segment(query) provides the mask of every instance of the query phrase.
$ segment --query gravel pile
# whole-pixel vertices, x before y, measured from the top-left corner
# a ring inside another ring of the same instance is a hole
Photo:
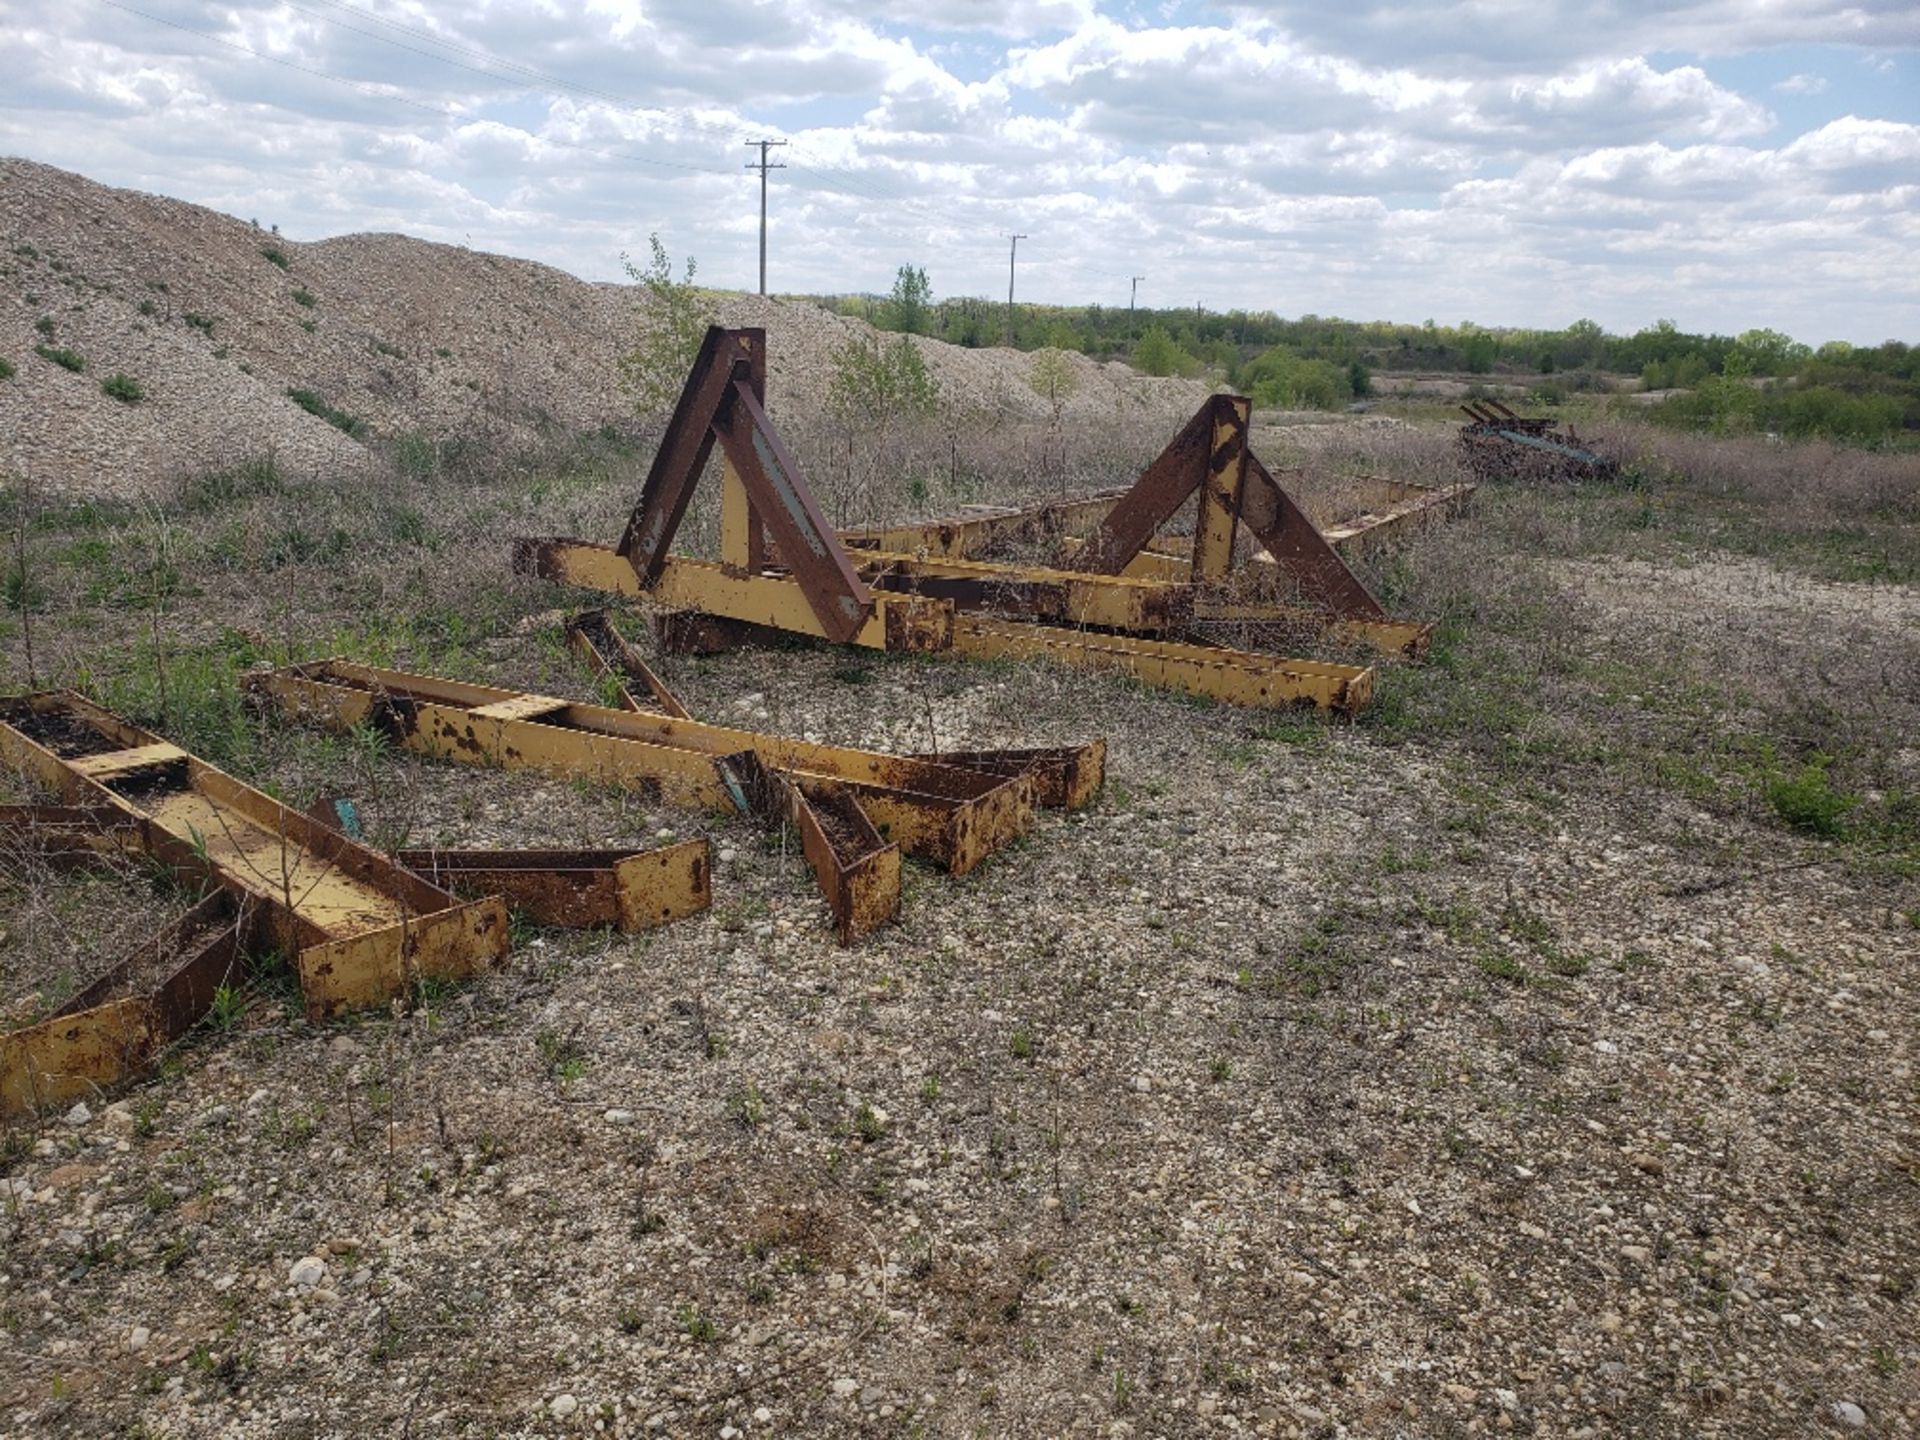
[[[300,243],[192,204],[106,187],[59,170],[12,158],[0,162],[0,354],[17,373],[0,384],[1,462],[51,493],[154,493],[185,476],[272,452],[284,471],[303,476],[367,463],[367,440],[413,432],[506,442],[633,418],[615,363],[635,343],[645,298],[631,286],[592,284],[539,264],[383,233]],[[804,303],[715,294],[715,320],[769,330],[775,415],[814,412],[826,405],[834,351],[871,327]],[[956,419],[1043,418],[1050,412],[1028,383],[1032,358],[1007,350],[968,351],[925,339],[916,342]],[[1143,378],[1125,366],[1072,357],[1077,389],[1063,418],[1081,427],[1141,415],[1177,423],[1207,391],[1200,382]],[[296,389],[365,428],[350,434],[288,397]],[[101,381],[119,372],[137,380],[144,397],[130,404],[102,393]],[[73,352],[86,366],[76,373],[35,352],[39,346]]]

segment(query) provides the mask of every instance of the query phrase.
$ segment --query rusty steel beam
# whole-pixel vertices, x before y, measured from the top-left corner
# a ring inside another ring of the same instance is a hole
[[[1218,402],[1232,397],[1210,397],[1133,485],[1114,504],[1075,556],[1075,567],[1092,573],[1116,575],[1202,486],[1214,448]]]
[[[645,850],[454,850],[435,848],[402,849],[394,857],[404,866],[451,893],[474,896],[497,895],[541,925],[569,928],[614,928],[627,933],[661,926],[708,909],[711,902],[711,854],[708,840],[697,839]]]
[[[1106,741],[1098,740],[1082,746],[1012,748],[922,753],[918,759],[1005,776],[1030,776],[1035,785],[1035,803],[1050,808],[1078,810],[1089,804],[1105,783]]]
[[[786,575],[736,575],[721,564],[673,555],[663,559],[656,583],[644,588],[629,565],[611,548],[585,541],[553,538],[517,540],[512,563],[516,572],[576,587],[769,627],[816,638],[833,638],[822,624],[799,581]],[[945,648],[950,638],[952,606],[931,599],[898,595],[873,595],[867,617],[857,630],[840,642],[868,648],[923,651]]]
[[[620,677],[643,684],[654,699],[651,705],[642,705],[624,685],[617,687],[625,708],[633,710],[654,709],[675,718],[690,719],[689,712],[631,644],[615,629],[606,609],[595,609],[578,613],[564,620],[564,634],[571,648],[593,670],[596,683],[603,677]]]
[[[1156,686],[1241,705],[1274,708],[1311,707],[1355,715],[1372,700],[1373,669],[1272,656],[1220,647],[1108,635],[965,615],[956,620],[955,650],[981,658],[1046,659],[1073,667],[1116,672]]]
[[[729,332],[709,327],[645,481],[639,502],[630,518],[616,551],[629,564],[642,587],[652,584],[678,530],[714,445],[712,419],[739,371],[750,371],[752,346],[745,332]]]
[[[875,587],[938,598],[959,611],[979,610],[1070,625],[1153,632],[1176,629],[1189,619],[1194,591],[1189,585],[989,562],[934,559],[874,551],[866,554],[866,572]]]
[[[1466,500],[1478,488],[1472,482],[1443,487],[1401,485],[1396,488],[1409,492],[1376,509],[1343,518],[1324,528],[1322,533],[1329,543],[1338,546],[1358,542],[1370,544],[1392,532],[1407,528],[1414,522],[1432,519]]]
[[[158,1052],[198,1024],[211,1009],[219,988],[239,979],[248,924],[230,892],[216,888],[184,915],[141,943],[45,1019],[0,1035],[0,1115],[6,1118],[91,1097],[147,1069]],[[139,979],[158,970],[162,977],[148,986]]]
[[[861,797],[848,785],[817,777],[805,778],[767,768],[752,751],[718,759],[716,763],[746,798],[749,811],[767,822],[790,824],[800,836],[802,853],[827,901],[839,942],[846,945],[892,921],[898,914],[901,896],[900,846],[883,838],[863,807]]]
[[[49,786],[70,804],[119,810],[137,830],[148,853],[184,877],[223,886],[242,902],[262,907],[269,939],[294,957],[309,1015],[318,1018],[406,993],[420,977],[463,978],[497,961],[507,950],[506,910],[495,900],[462,903],[379,854],[237,780],[197,757],[69,692],[47,692],[0,703],[0,762]]]
[[[1021,507],[971,506],[960,514],[904,524],[839,530],[840,539],[856,550],[873,550],[932,559],[964,560],[981,558],[997,546],[1057,541],[1077,529],[1097,525],[1126,491],[1124,487]]]
[[[337,731],[371,723],[409,750],[445,759],[593,778],[641,791],[671,805],[725,812],[746,808],[714,767],[717,759],[751,750],[767,768],[790,775],[839,781],[851,787],[878,828],[907,852],[963,874],[1032,826],[1033,784],[880,752],[864,751],[640,712],[611,709],[333,660],[250,674],[248,691],[288,716]]]

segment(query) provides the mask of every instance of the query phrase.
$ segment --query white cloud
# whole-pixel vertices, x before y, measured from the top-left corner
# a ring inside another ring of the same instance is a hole
[[[293,69],[104,6],[49,7],[1,34],[0,149],[273,222],[300,239],[352,229],[391,229],[534,256],[603,279],[655,229],[715,284],[748,284],[753,272],[758,185],[742,168],[748,135],[789,135],[772,203],[772,281],[784,289],[882,288],[902,259],[927,264],[940,293],[996,293],[1005,284],[1005,231],[1023,229],[1021,292],[1035,298],[1124,300],[1127,275],[1147,270],[1156,299],[1356,315],[1560,324],[1584,313],[1626,327],[1665,313],[1694,326],[1774,325],[1816,340],[1920,333],[1920,287],[1909,258],[1920,242],[1920,126],[1846,115],[1801,136],[1782,136],[1767,105],[1716,80],[1691,57],[1804,36],[1890,49],[1914,40],[1914,6],[1602,2],[1599,9],[1475,0],[1441,10],[1360,0],[1337,8],[1276,4],[1228,23],[1124,23],[1080,0],[977,0],[925,15],[901,0],[871,10],[844,0],[596,0],[583,10],[479,0],[318,0],[237,10],[215,0],[127,0],[137,8],[303,68]],[[1781,94],[1817,95],[1810,73],[1778,85]]]
[[[1828,90],[1828,82],[1825,77],[1803,72],[1793,74],[1778,82],[1773,86],[1774,90],[1784,93],[1811,96],[1823,94]]]

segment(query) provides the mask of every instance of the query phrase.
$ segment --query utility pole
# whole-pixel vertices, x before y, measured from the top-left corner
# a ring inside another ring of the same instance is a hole
[[[760,139],[745,142],[749,148],[758,147],[760,154],[758,162],[749,162],[744,168],[748,170],[758,169],[760,173],[759,293],[763,297],[767,294],[766,281],[767,174],[770,169],[788,168],[783,164],[777,163],[769,164],[768,153],[770,147],[784,146],[789,142],[782,140]]]
[[[1129,339],[1133,338],[1136,330],[1135,323],[1135,305],[1137,298],[1137,286],[1146,276],[1131,276],[1129,311]]]
[[[1029,237],[1024,234],[1010,234],[1009,291],[1007,318],[1007,338],[1009,346],[1013,346],[1015,337],[1014,322],[1014,270],[1018,241]]]

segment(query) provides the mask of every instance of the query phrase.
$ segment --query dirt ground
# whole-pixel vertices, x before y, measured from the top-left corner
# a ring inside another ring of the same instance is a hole
[[[0,1188],[0,1432],[25,1436],[647,1435],[1104,1436],[1787,1436],[1920,1431],[1920,894],[1903,830],[1814,834],[1785,825],[1715,733],[1760,728],[1792,758],[1778,705],[1811,695],[1885,735],[1855,815],[1901,825],[1920,688],[1911,586],[1810,578],[1794,550],[1734,554],[1637,524],[1641,497],[1506,493],[1364,565],[1381,594],[1445,623],[1431,664],[1384,674],[1378,717],[1355,724],[1233,710],[1052,669],[797,650],[659,663],[696,716],[887,749],[1109,741],[1108,786],[1085,813],[1042,812],[1031,836],[963,879],[909,863],[899,924],[843,950],[791,839],[555,779],[358,754],[300,733],[199,716],[235,768],[294,795],[354,793],[387,843],[603,844],[710,835],[717,859],[711,912],[638,937],[524,930],[499,973],[336,1024],[308,1025],[287,982],[264,976],[232,1022],[189,1039],[152,1079],[11,1133]],[[572,695],[586,682],[558,648],[551,591],[486,574],[471,631],[363,629],[416,667]],[[313,583],[314,620],[288,620],[285,572],[240,569],[167,614],[183,645],[248,626],[322,654],[366,594]],[[99,613],[56,571],[39,663],[136,707],[147,693],[100,657]],[[483,494],[489,538],[420,563],[504,564],[501,525],[602,534],[627,489],[525,501]],[[1700,625],[1750,627],[1720,688],[1681,685],[1647,658],[1714,663]],[[458,577],[386,584],[424,616]],[[1847,616],[1848,657],[1807,643],[1835,612]],[[1883,692],[1866,712],[1845,708],[1867,656]],[[1707,620],[1663,630],[1683,601]]]

